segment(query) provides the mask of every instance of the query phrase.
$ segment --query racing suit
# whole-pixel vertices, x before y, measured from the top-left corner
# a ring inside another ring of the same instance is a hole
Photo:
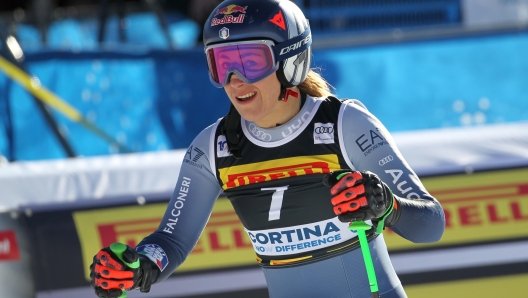
[[[150,247],[150,259],[157,263],[160,270],[154,274],[158,282],[168,277],[190,254],[206,224],[216,200],[223,193],[230,200],[252,243],[265,276],[270,297],[371,297],[369,284],[356,232],[348,230],[348,223],[339,222],[333,210],[329,188],[322,183],[324,175],[338,169],[367,170],[378,175],[399,198],[400,218],[391,228],[397,235],[416,243],[437,242],[442,236],[445,224],[443,209],[436,199],[430,195],[404,159],[386,128],[357,100],[338,100],[332,97],[320,98],[306,96],[298,114],[285,124],[272,128],[263,128],[241,118],[240,142],[241,158],[235,158],[229,150],[225,135],[223,118],[203,130],[189,146],[181,167],[175,190],[158,230],[145,238],[137,247]],[[379,292],[382,297],[407,297],[391,264],[382,234],[374,234],[373,229],[367,234],[378,282]]]

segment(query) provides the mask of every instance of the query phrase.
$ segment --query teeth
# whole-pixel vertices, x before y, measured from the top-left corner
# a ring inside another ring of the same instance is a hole
[[[250,93],[249,93],[245,95],[238,97],[240,99],[245,99],[253,96],[257,93],[256,92],[252,92]]]

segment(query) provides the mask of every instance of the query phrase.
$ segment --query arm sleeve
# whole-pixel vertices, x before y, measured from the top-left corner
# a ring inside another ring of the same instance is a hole
[[[153,275],[153,280],[159,282],[165,279],[175,271],[184,261],[196,244],[209,218],[216,200],[222,191],[210,165],[210,150],[210,135],[214,127],[208,127],[197,136],[188,148],[182,164],[173,194],[160,224],[157,230],[142,240],[138,247],[142,245],[153,245],[160,248],[166,256],[168,262],[165,267],[158,265],[153,267],[158,269]],[[157,262],[149,256],[152,261]]]
[[[342,150],[349,165],[353,170],[361,171],[368,170],[378,175],[382,181],[386,183],[397,198],[400,215],[398,220],[390,228],[404,238],[416,243],[437,242],[442,236],[445,225],[445,215],[440,204],[425,188],[417,176],[402,156],[389,132],[379,120],[367,110],[363,104],[358,101],[353,101],[344,105],[340,117],[340,129],[342,136]]]

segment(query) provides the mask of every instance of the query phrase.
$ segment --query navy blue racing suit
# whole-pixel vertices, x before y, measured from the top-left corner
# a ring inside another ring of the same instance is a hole
[[[242,158],[235,158],[229,150],[223,128],[225,117],[205,129],[192,142],[183,161],[174,193],[158,229],[141,241],[137,249],[143,251],[158,265],[157,282],[164,280],[182,264],[197,242],[208,220],[216,199],[223,193],[230,200],[252,243],[263,270],[271,297],[372,297],[356,233],[347,229],[348,223],[341,223],[334,214],[328,187],[321,183],[325,174],[338,169],[367,170],[378,175],[398,198],[400,217],[391,229],[400,236],[414,243],[437,242],[443,234],[445,223],[444,212],[438,201],[430,195],[404,159],[386,128],[357,100],[342,101],[332,98],[315,98],[308,95],[298,114],[285,124],[272,128],[263,128],[241,118],[240,145]],[[407,297],[390,261],[383,236],[371,232],[368,239],[378,282],[379,292],[382,297]]]

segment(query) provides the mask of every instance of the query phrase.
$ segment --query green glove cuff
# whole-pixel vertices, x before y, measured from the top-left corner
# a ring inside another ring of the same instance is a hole
[[[340,174],[336,177],[337,182],[338,181],[344,176],[353,172],[344,172]]]

